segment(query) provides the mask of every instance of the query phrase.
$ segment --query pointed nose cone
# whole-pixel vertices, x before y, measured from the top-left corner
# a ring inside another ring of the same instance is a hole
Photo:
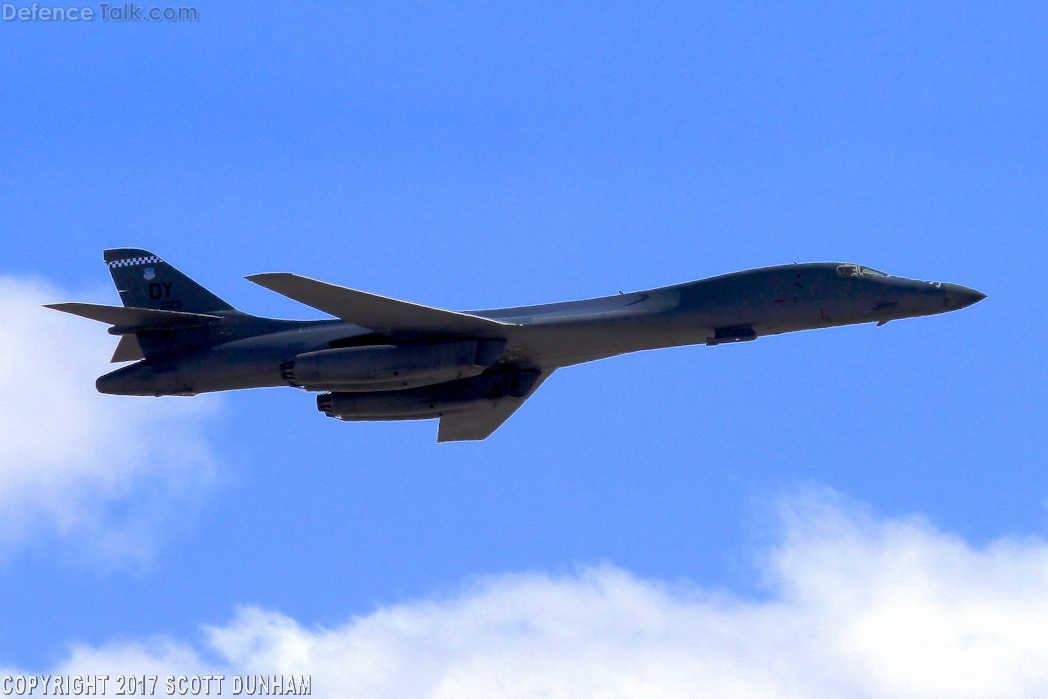
[[[944,292],[944,303],[947,309],[951,311],[967,307],[976,303],[986,298],[986,295],[976,290],[959,285],[953,284],[945,283],[941,286]]]

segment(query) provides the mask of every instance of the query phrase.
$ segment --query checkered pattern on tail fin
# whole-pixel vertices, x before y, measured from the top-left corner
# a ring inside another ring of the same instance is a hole
[[[124,306],[130,307],[205,313],[227,310],[233,310],[231,306],[152,253],[144,250],[124,248],[104,251],[104,260],[111,273]]]

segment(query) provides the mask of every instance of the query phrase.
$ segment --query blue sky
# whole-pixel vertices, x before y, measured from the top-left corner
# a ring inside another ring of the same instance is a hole
[[[860,529],[920,520],[930,541],[960,542],[975,557],[1009,540],[1039,549],[1048,534],[1044,263],[1048,259],[1047,10],[1040,4],[719,4],[299,4],[261,3],[245,9],[201,4],[199,23],[19,23],[0,25],[0,272],[6,291],[3,393],[5,420],[0,507],[17,526],[0,543],[0,666],[40,672],[66,663],[74,647],[101,648],[161,638],[196,652],[200,663],[238,664],[202,628],[234,628],[243,608],[283,615],[305,629],[338,629],[393,606],[468,597],[477,581],[529,574],[583,583],[594,569],[757,604],[782,595],[767,564],[797,530],[781,505],[815,498]],[[961,283],[989,294],[978,306],[937,317],[773,337],[738,346],[681,348],[628,356],[559,371],[491,440],[437,446],[435,423],[344,424],[321,416],[310,395],[282,388],[185,399],[122,399],[92,394],[116,341],[98,325],[31,312],[36,303],[79,300],[117,303],[100,250],[121,245],[151,249],[243,311],[280,317],[315,318],[318,313],[244,281],[248,273],[287,271],[439,307],[468,309],[566,300],[666,285],[747,268],[798,261],[853,260],[897,275]]]

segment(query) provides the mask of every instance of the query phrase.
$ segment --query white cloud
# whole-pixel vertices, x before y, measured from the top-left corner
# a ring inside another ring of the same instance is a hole
[[[0,506],[0,547],[7,552],[45,535],[76,542],[76,548],[110,561],[125,556],[139,557],[150,552],[157,525],[197,495],[211,472],[209,453],[201,437],[202,418],[214,405],[206,400],[127,398],[97,394],[93,378],[114,367],[107,364],[117,340],[105,332],[107,326],[39,307],[43,303],[69,300],[70,294],[32,280],[0,276]]]
[[[504,575],[484,580],[454,599],[414,602],[386,608],[333,629],[307,628],[280,614],[245,607],[228,626],[206,629],[209,656],[220,658],[208,671],[195,650],[181,644],[79,647],[56,672],[74,674],[133,667],[140,673],[312,674],[313,695],[325,697],[486,697],[606,698],[829,697],[1042,697],[1048,695],[1048,545],[1040,541],[1002,541],[981,551],[920,521],[878,521],[861,514],[850,514],[824,497],[797,500],[785,509],[785,540],[765,558],[771,595],[758,601],[642,580],[613,567],[590,568],[572,576]]]
[[[1040,697],[1048,695],[1048,543],[1007,539],[980,550],[919,520],[880,521],[824,497],[799,498],[784,508],[783,543],[766,554],[764,566],[770,593],[763,601],[645,580],[613,567],[589,568],[571,576],[505,575],[484,579],[455,598],[391,606],[332,629],[307,628],[279,613],[243,607],[228,626],[206,628],[206,648],[164,639],[101,646],[73,645],[69,658],[49,672],[61,674],[312,674],[314,695],[326,697],[748,697]],[[111,555],[139,555],[151,545],[154,528],[208,478],[210,463],[200,426],[211,405],[203,400],[122,398],[96,394],[92,383],[115,344],[100,325],[39,308],[38,304],[67,298],[67,294],[27,280],[0,278],[0,541],[8,551],[46,532]]]

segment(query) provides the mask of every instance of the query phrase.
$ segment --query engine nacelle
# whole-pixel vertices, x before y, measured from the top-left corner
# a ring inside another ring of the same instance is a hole
[[[312,390],[332,390],[344,392],[383,391],[400,390],[448,382],[478,375],[495,362],[506,343],[502,340],[471,340],[438,344],[418,343],[356,347],[325,350],[302,354],[281,366],[281,374],[290,384]]]
[[[370,393],[356,393],[340,392],[321,394],[317,399],[318,409],[328,416],[348,421],[372,421],[434,418],[444,414],[495,402],[507,397],[519,398],[527,395],[538,379],[539,371],[495,371],[459,381],[407,390]]]

